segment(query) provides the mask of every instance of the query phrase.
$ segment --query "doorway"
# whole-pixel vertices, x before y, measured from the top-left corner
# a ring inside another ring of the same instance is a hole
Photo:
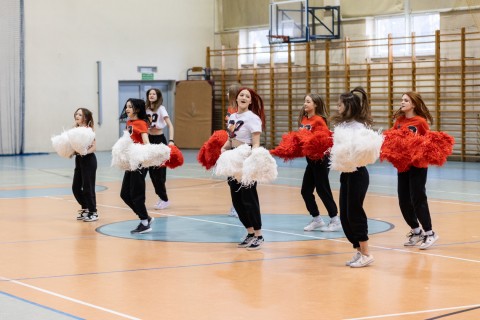
[[[175,116],[174,111],[174,91],[175,81],[171,80],[163,80],[161,81],[119,81],[119,109],[118,117],[122,113],[125,103],[129,98],[146,99],[146,91],[152,88],[158,88],[162,93],[163,99],[163,103],[169,115],[170,119],[175,126],[174,121]],[[126,126],[126,119],[124,120],[119,120],[119,137],[122,136]],[[168,126],[164,130],[165,137],[169,137]]]

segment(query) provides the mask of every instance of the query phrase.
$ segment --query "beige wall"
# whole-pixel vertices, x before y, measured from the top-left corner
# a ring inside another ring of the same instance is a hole
[[[118,81],[123,80],[141,80],[141,74],[137,72],[137,66],[158,66],[158,71],[155,75],[155,80],[184,80],[187,69],[193,66],[204,66],[206,59],[206,47],[214,44],[214,0],[183,0],[179,1],[161,0],[76,0],[25,0],[25,55],[26,73],[25,152],[52,152],[50,137],[73,125],[73,113],[78,106],[85,106],[94,112],[94,117],[98,122],[97,101],[97,60],[103,63],[103,125],[96,127],[98,150],[109,150],[118,137]]]

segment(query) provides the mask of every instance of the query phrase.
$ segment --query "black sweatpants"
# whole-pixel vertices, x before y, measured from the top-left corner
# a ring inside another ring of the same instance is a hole
[[[406,222],[410,227],[412,229],[418,228],[420,223],[424,231],[432,231],[432,226],[431,217],[428,205],[426,191],[426,185],[428,168],[423,168],[411,167],[407,172],[398,172],[398,183],[397,188],[400,208],[403,216]]]
[[[257,182],[251,186],[247,187],[241,185],[238,181],[231,177],[227,180],[229,185],[232,199],[233,206],[238,214],[239,220],[241,221],[245,228],[249,228],[253,227],[254,230],[261,230],[262,224],[261,217],[259,200],[257,190]]]
[[[343,230],[347,238],[352,244],[354,248],[359,248],[360,246],[359,242],[367,241],[369,239],[368,234],[368,222],[366,214],[363,208],[363,204],[369,184],[369,174],[366,167],[358,167],[356,172],[341,173],[340,178],[340,197],[339,201],[340,213],[340,218]]]
[[[155,192],[159,197],[162,200],[166,202],[168,199],[166,188],[166,183],[167,167],[149,167],[148,170]],[[168,145],[166,138],[163,133],[162,135],[149,135],[149,142],[152,144],[159,144],[164,143],[162,144]]]
[[[76,155],[75,160],[75,166],[72,185],[72,191],[75,198],[82,208],[83,209],[87,209],[91,212],[97,212],[96,203],[96,198],[95,185],[96,181],[97,159],[94,153],[91,153],[84,156]]]
[[[316,217],[320,214],[313,192],[316,188],[317,193],[327,210],[329,217],[334,218],[338,212],[337,207],[332,194],[328,176],[330,170],[328,166],[328,157],[325,157],[321,160],[316,161],[306,158],[307,164],[303,178],[301,190],[301,194],[308,210],[311,216]]]
[[[144,168],[133,171],[125,171],[124,177],[122,183],[120,196],[125,203],[136,213],[140,220],[145,220],[149,218],[149,216],[145,204],[146,195],[145,197],[145,180],[147,172],[147,168]]]

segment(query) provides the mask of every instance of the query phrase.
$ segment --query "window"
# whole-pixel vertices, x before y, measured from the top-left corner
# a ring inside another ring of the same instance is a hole
[[[440,28],[440,20],[439,13],[425,13],[423,14],[410,14],[398,16],[382,17],[375,18],[374,22],[375,32],[375,38],[381,40],[376,40],[376,45],[373,54],[376,57],[386,57],[388,54],[388,35],[391,34],[393,38],[393,54],[395,57],[412,55],[410,37],[413,31],[415,34],[415,55],[426,55],[433,54],[435,49],[435,31]]]
[[[270,48],[268,36],[269,29],[252,29],[248,30],[241,30],[239,36],[240,48],[243,48],[240,52],[239,61],[240,65],[245,64],[265,64],[270,63]],[[276,45],[273,59],[275,63],[283,63],[288,61],[288,49],[287,44],[283,45]],[[295,54],[292,51],[292,60]]]

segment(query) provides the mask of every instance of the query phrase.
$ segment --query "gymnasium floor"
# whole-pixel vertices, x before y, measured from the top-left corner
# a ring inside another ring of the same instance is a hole
[[[352,257],[353,250],[342,233],[304,232],[303,228],[310,220],[300,195],[300,187],[305,164],[303,159],[286,164],[279,161],[279,177],[274,184],[259,186],[259,194],[264,223],[265,246],[259,251],[240,250],[235,245],[245,233],[237,218],[227,216],[230,206],[229,191],[224,179],[215,177],[195,163],[196,150],[183,150],[187,162],[180,168],[168,171],[167,187],[172,206],[165,210],[152,210],[156,200],[151,183],[147,176],[147,207],[155,219],[153,233],[131,237],[129,231],[139,222],[118,196],[123,172],[110,167],[110,152],[98,152],[97,202],[100,219],[92,224],[76,220],[77,205],[70,191],[74,162],[54,155],[0,156],[0,320],[34,319],[38,320],[81,319],[269,319],[480,319],[480,164],[449,162],[443,168],[430,168],[427,188],[434,229],[441,236],[436,245],[425,251],[402,247],[408,228],[400,214],[396,194],[396,172],[387,162],[369,166],[370,184],[365,205],[369,220],[371,250],[376,260],[370,267],[357,269],[346,267],[344,263]],[[338,199],[339,173],[331,172],[330,179],[335,198]],[[326,211],[318,201],[322,216]]]

